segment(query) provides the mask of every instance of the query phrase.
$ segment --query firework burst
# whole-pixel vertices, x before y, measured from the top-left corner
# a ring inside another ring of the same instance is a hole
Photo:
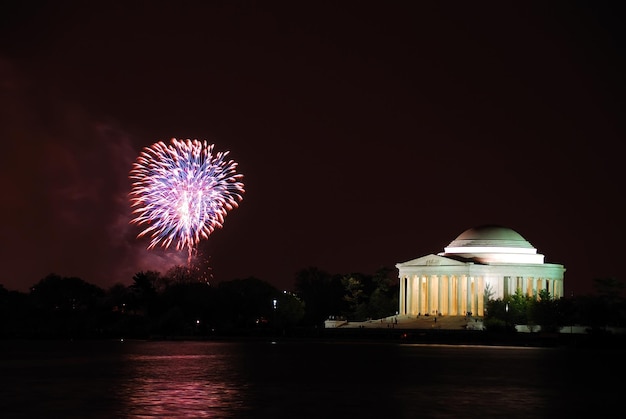
[[[244,186],[241,181],[242,175],[236,173],[237,163],[227,159],[229,151],[213,153],[214,145],[200,140],[178,140],[173,138],[168,146],[162,141],[145,148],[137,158],[129,175],[133,182],[130,197],[134,218],[130,222],[146,226],[137,238],[150,234],[151,240],[148,248],[151,249],[158,245],[167,248],[174,243],[177,250],[188,249],[190,263],[194,248],[201,239],[207,239],[214,230],[223,226],[225,216],[243,200]]]

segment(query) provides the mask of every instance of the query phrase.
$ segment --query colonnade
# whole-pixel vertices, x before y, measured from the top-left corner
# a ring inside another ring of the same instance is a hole
[[[544,289],[548,291],[552,298],[561,298],[563,293],[563,281],[546,278],[524,277],[520,276],[516,277],[507,276],[496,278],[492,277],[463,275],[445,275],[413,274],[400,277],[399,314],[415,316],[420,315],[465,315],[469,313],[475,316],[484,316],[486,289],[488,298],[494,299],[503,298],[514,294],[519,289],[523,295],[536,297]]]

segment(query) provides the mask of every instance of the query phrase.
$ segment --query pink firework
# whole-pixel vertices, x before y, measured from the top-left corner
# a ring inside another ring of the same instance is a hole
[[[194,248],[201,239],[207,239],[217,226],[222,228],[226,214],[238,205],[243,198],[244,186],[240,180],[244,176],[236,173],[237,163],[232,160],[227,160],[228,152],[213,152],[214,146],[206,141],[192,140],[178,140],[173,138],[168,146],[162,141],[145,148],[137,158],[130,172],[130,178],[133,182],[130,198],[135,218],[130,222],[147,226],[137,237],[150,235],[151,241],[147,248],[151,249],[158,245],[167,248],[174,242],[177,250],[188,248],[190,262]]]

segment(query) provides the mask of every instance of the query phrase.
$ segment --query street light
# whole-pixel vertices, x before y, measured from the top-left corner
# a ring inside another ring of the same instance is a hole
[[[508,319],[509,305],[507,302],[505,305],[505,332],[508,332]]]
[[[273,327],[276,328],[276,319],[277,301],[278,303],[277,299],[273,299],[272,301],[273,305]]]

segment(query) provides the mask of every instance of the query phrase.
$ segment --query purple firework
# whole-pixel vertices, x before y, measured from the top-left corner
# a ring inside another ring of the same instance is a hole
[[[150,235],[151,241],[148,247],[150,250],[159,244],[166,249],[174,242],[178,250],[187,247],[190,261],[194,247],[202,238],[206,239],[217,227],[222,227],[227,212],[238,206],[244,192],[244,186],[240,179],[244,176],[236,173],[237,163],[232,160],[227,160],[228,151],[213,153],[214,145],[200,140],[179,140],[172,138],[170,146],[161,141],[145,148],[137,158],[129,175],[133,182],[130,194],[131,205],[135,218],[130,222],[147,226],[138,236]]]

